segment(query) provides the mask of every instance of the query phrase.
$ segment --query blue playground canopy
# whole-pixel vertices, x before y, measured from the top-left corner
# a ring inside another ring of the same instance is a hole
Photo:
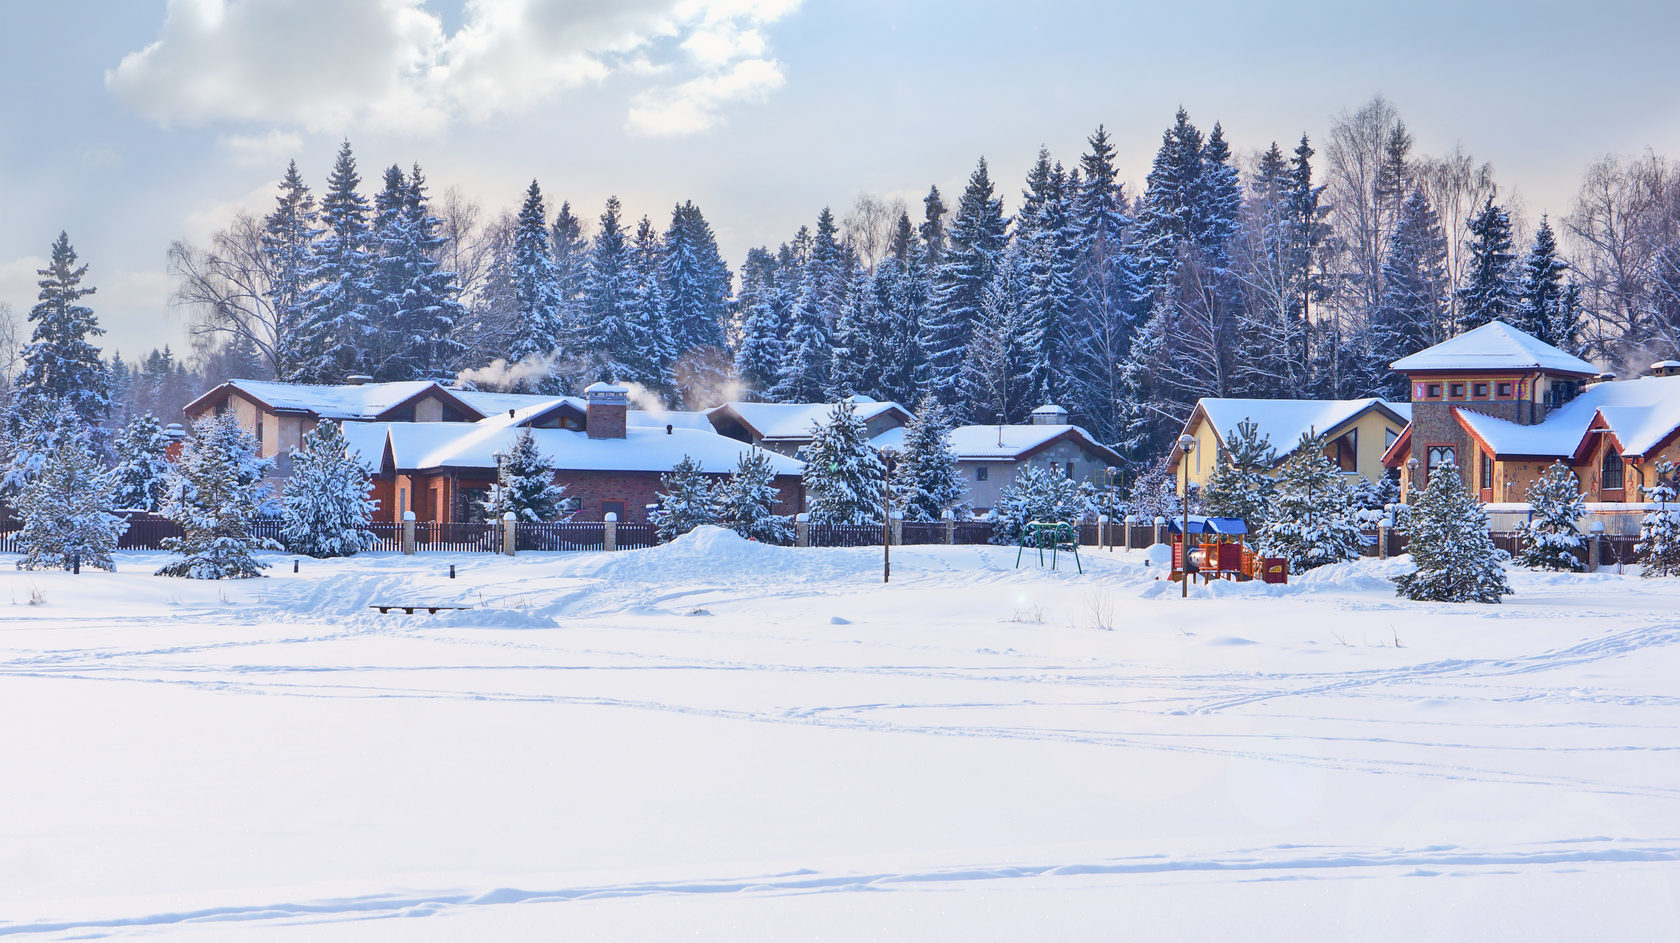
[[[1194,535],[1243,536],[1249,533],[1246,524],[1242,519],[1226,517],[1211,517],[1196,515],[1189,515],[1189,532]],[[1182,516],[1168,518],[1167,525],[1170,533],[1180,533],[1184,528],[1184,520]]]

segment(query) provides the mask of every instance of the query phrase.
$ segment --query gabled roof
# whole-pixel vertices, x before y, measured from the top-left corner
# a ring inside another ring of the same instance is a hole
[[[714,425],[722,418],[732,415],[760,439],[772,441],[785,440],[803,441],[811,438],[815,428],[827,424],[835,406],[831,403],[770,403],[730,401],[707,412]],[[897,403],[876,401],[864,396],[853,396],[857,418],[866,422],[888,413],[901,423],[908,421],[911,413]]]
[[[1463,408],[1453,410],[1459,422],[1499,457],[1528,456],[1564,458],[1575,454],[1594,425],[1608,430],[1617,438],[1625,455],[1642,457],[1659,450],[1680,428],[1680,375],[1604,383],[1590,386],[1569,403],[1550,412],[1541,424],[1521,425]]]
[[[1075,425],[1022,424],[992,425],[961,425],[951,430],[949,440],[957,459],[964,461],[995,461],[1023,459],[1060,441],[1070,440],[1100,455],[1111,465],[1121,460],[1117,453],[1098,442],[1087,430]]]
[[[732,472],[742,456],[753,451],[754,447],[711,431],[672,426],[668,434],[664,427],[630,426],[625,438],[590,438],[586,432],[544,428],[530,429],[538,448],[556,470],[590,471],[668,472],[685,456],[695,459],[706,473]],[[525,430],[513,424],[485,422],[481,423],[390,423],[385,454],[398,472],[440,469],[494,470],[496,453],[508,451]],[[805,463],[760,449],[777,475],[799,475]]]
[[[1404,373],[1438,371],[1544,370],[1587,377],[1596,376],[1600,370],[1590,363],[1502,322],[1495,321],[1393,362],[1392,369]]]
[[[1186,425],[1186,432],[1194,426],[1197,415],[1205,416],[1221,444],[1243,422],[1251,420],[1281,458],[1295,448],[1303,434],[1310,432],[1319,435],[1331,434],[1372,410],[1382,413],[1403,428],[1411,420],[1411,403],[1391,403],[1378,398],[1335,400],[1204,398],[1198,401],[1196,411]]]
[[[226,382],[196,399],[184,408],[189,414],[236,391],[274,412],[296,412],[337,420],[369,421],[379,419],[386,413],[429,393],[460,408],[463,413],[479,417],[486,413],[434,381],[407,381],[355,384],[327,385],[288,383],[277,381],[234,379]]]

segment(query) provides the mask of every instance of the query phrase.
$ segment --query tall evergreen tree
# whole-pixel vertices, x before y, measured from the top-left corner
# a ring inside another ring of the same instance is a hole
[[[369,307],[373,276],[368,201],[357,191],[361,181],[348,140],[341,145],[321,203],[321,217],[326,232],[315,244],[302,305],[306,315],[300,330],[297,360],[289,379],[304,382],[339,382],[364,369],[375,319]]]
[[[965,499],[967,488],[950,441],[952,426],[947,410],[932,395],[924,395],[906,426],[902,454],[894,473],[896,502],[906,521],[931,522],[940,520],[947,510],[958,516],[966,516],[968,503]]]
[[[970,339],[959,391],[963,411],[972,421],[988,423],[1015,423],[1024,421],[1032,409],[1044,403],[1037,381],[1043,368],[1038,357],[1042,350],[1040,322],[1022,307],[1015,290],[1015,277],[1007,270],[989,282],[983,295],[980,314]]]
[[[599,341],[602,360],[601,377],[618,382],[633,382],[662,393],[670,392],[674,385],[672,369],[680,341],[675,337],[670,315],[670,300],[660,273],[666,247],[649,219],[644,216],[640,221],[630,248],[625,272],[628,294],[624,314]]]
[[[1305,434],[1280,468],[1267,513],[1267,522],[1260,532],[1260,548],[1265,555],[1286,557],[1291,572],[1300,572],[1320,566],[1355,559],[1361,554],[1361,533],[1349,492],[1336,466],[1325,457],[1325,439]]]
[[[18,539],[24,553],[17,565],[20,569],[58,568],[68,570],[81,565],[114,571],[111,555],[127,524],[114,513],[110,482],[93,453],[90,430],[70,404],[64,404],[56,424],[62,432],[44,459],[41,472],[20,495],[16,506],[23,523]]]
[[[760,398],[767,394],[777,383],[784,358],[784,308],[779,284],[779,268],[775,259],[765,247],[750,249],[742,271],[742,285],[738,302],[740,327],[735,356],[735,374],[747,388],[749,398]]]
[[[589,243],[584,234],[582,220],[574,214],[569,202],[563,200],[551,228],[551,248],[555,266],[556,299],[560,314],[558,320],[562,326],[562,337],[575,333],[588,270]]]
[[[1505,209],[1495,204],[1491,193],[1481,210],[1467,222],[1469,237],[1467,248],[1470,254],[1467,274],[1457,293],[1460,302],[1459,331],[1466,331],[1494,321],[1511,321],[1517,316],[1520,302],[1519,286],[1513,274],[1514,254],[1509,216]]]
[[[833,388],[834,330],[838,307],[845,287],[835,220],[826,206],[819,216],[817,228],[801,272],[797,296],[790,311],[785,352],[773,398],[782,402],[820,402]]]
[[[1579,571],[1586,569],[1587,554],[1586,541],[1579,529],[1578,521],[1586,515],[1585,499],[1576,477],[1566,464],[1560,461],[1554,463],[1528,487],[1527,496],[1532,512],[1531,519],[1518,527],[1525,537],[1520,557],[1522,565],[1541,569]]]
[[[1448,462],[1432,470],[1425,492],[1411,509],[1407,526],[1408,549],[1417,570],[1396,578],[1397,593],[1413,600],[1496,603],[1512,591],[1490,535],[1486,513],[1482,506],[1466,491],[1454,463]]]
[[[949,243],[934,273],[932,290],[920,344],[927,362],[926,383],[930,391],[949,405],[956,403],[970,339],[981,316],[987,288],[999,270],[1008,233],[1008,218],[1003,214],[1001,198],[995,198],[986,163],[982,157],[970,178],[960,201],[949,234]]]
[[[1421,189],[1414,189],[1402,204],[1383,265],[1383,288],[1378,306],[1372,311],[1366,337],[1367,347],[1360,392],[1389,399],[1407,399],[1406,380],[1389,369],[1389,363],[1445,339],[1447,307],[1446,241],[1434,211]]]
[[[778,492],[774,485],[774,471],[767,456],[761,450],[753,449],[742,454],[735,469],[726,480],[715,487],[714,496],[719,523],[746,539],[766,543],[785,545],[791,541],[793,528],[789,516],[774,513],[774,507]]]
[[[509,277],[513,304],[513,326],[507,360],[512,361],[551,358],[561,345],[561,316],[556,266],[552,254],[544,201],[538,182],[532,179],[514,225]],[[558,380],[552,375],[527,383],[535,391],[552,392]]]
[[[373,545],[375,537],[368,527],[377,504],[369,498],[373,487],[369,473],[358,454],[351,450],[338,423],[323,418],[314,429],[303,436],[301,447],[291,450],[293,472],[286,484],[283,500],[284,541],[288,551],[320,558],[350,556]]]
[[[114,447],[118,463],[112,474],[112,499],[116,508],[154,512],[159,510],[166,494],[170,464],[166,453],[172,441],[157,418],[147,411],[129,421],[117,438]]]
[[[300,368],[302,334],[308,315],[306,308],[310,295],[310,280],[313,276],[316,243],[324,231],[318,227],[318,211],[309,187],[304,183],[294,160],[290,162],[280,185],[275,209],[264,218],[262,250],[269,270],[267,297],[274,322],[274,334],[268,360],[273,376],[282,378],[296,375]]]
[[[38,300],[27,316],[33,326],[30,343],[21,350],[21,368],[13,381],[15,400],[13,412],[14,434],[21,432],[14,424],[36,409],[45,410],[68,404],[87,425],[98,425],[110,412],[109,375],[91,338],[104,334],[91,308],[78,303],[97,289],[81,285],[88,266],[80,265],[66,233],[61,232],[52,245],[49,266],[36,272],[40,277]]]
[[[1257,534],[1266,523],[1269,505],[1275,484],[1269,473],[1278,460],[1275,450],[1253,421],[1246,419],[1225,434],[1225,446],[1221,449],[1210,477],[1200,496],[1207,514],[1218,517],[1233,517],[1246,521],[1248,532]]]
[[[885,465],[868,440],[867,426],[857,415],[854,403],[845,398],[835,405],[826,424],[817,427],[810,443],[800,449],[800,458],[806,462],[803,477],[811,522],[821,524],[881,524]]]
[[[1077,232],[1075,248],[1078,256],[1073,288],[1073,314],[1066,369],[1077,392],[1064,405],[1102,441],[1118,440],[1126,413],[1137,406],[1123,377],[1138,319],[1147,311],[1145,286],[1128,239],[1131,222],[1115,162],[1115,150],[1104,128],[1100,127],[1091,136],[1077,172],[1071,175],[1069,189],[1074,195],[1072,222]]]
[[[1566,290],[1564,279],[1569,266],[1559,258],[1556,237],[1544,214],[1533,242],[1521,265],[1520,303],[1513,321],[1514,326],[1549,344],[1566,350],[1573,345],[1573,337],[1558,335],[1564,331]]]
[[[621,220],[621,206],[616,196],[611,196],[603,211],[591,250],[583,297],[583,336],[579,338],[579,347],[589,356],[588,377],[591,381],[618,381],[617,371],[625,367],[617,358],[624,356],[624,348],[632,335],[633,275],[630,244]]]
[[[661,541],[669,541],[700,526],[717,524],[719,519],[718,510],[713,497],[713,483],[703,472],[701,464],[690,456],[685,455],[670,471],[661,476],[662,491],[656,494],[657,506],[649,515]]]
[[[164,539],[165,548],[177,554],[157,574],[197,579],[257,578],[266,565],[255,560],[254,551],[279,544],[256,535],[256,521],[270,495],[264,477],[273,463],[257,456],[258,444],[231,413],[204,416],[194,423],[192,434],[172,472],[162,513],[182,527],[183,537]]]
[[[526,428],[514,440],[510,449],[497,455],[498,467],[497,485],[482,506],[491,520],[502,520],[507,513],[513,513],[517,522],[542,523],[562,521],[570,517],[577,509],[576,501],[565,496],[565,487],[554,482],[553,461],[541,452],[530,429]]]
[[[675,207],[665,237],[660,278],[668,306],[669,338],[675,360],[674,381],[681,398],[697,405],[722,389],[729,371],[729,353],[725,330],[731,292],[731,275],[720,254],[713,231],[699,208],[689,201]]]

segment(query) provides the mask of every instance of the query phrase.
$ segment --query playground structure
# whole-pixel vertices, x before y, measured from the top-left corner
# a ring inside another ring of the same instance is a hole
[[[1191,516],[1189,534],[1175,532],[1172,538],[1172,568],[1169,578],[1174,581],[1201,578],[1204,583],[1217,579],[1244,581],[1257,579],[1267,583],[1287,583],[1288,568],[1286,559],[1275,557],[1262,557],[1248,548],[1244,541],[1247,531],[1246,524],[1238,519]],[[1200,535],[1202,540],[1190,542],[1186,561],[1186,542],[1193,535]],[[1184,528],[1175,520],[1171,529],[1176,532]]]
[[[1034,521],[1028,523],[1023,530],[1019,543],[1016,568],[1020,567],[1024,552],[1029,546],[1037,549],[1040,567],[1044,566],[1045,550],[1050,551],[1050,564],[1052,571],[1057,568],[1058,553],[1069,552],[1073,555],[1079,574],[1084,573],[1078,552],[1079,530],[1077,526],[1063,522],[1046,522]]]

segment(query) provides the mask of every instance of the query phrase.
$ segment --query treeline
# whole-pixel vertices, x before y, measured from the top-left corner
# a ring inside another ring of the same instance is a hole
[[[1387,363],[1486,321],[1500,319],[1629,374],[1675,353],[1680,327],[1680,173],[1659,156],[1594,164],[1567,216],[1528,227],[1514,193],[1464,152],[1420,156],[1395,108],[1380,98],[1337,118],[1318,146],[1306,136],[1239,158],[1217,122],[1206,132],[1181,111],[1165,132],[1140,194],[1126,192],[1109,132],[1100,127],[1071,164],[1042,151],[1011,207],[983,159],[953,202],[935,186],[915,209],[864,198],[842,218],[826,208],[782,245],[753,248],[732,274],[699,207],[683,202],[663,221],[629,221],[615,198],[590,225],[565,201],[556,209],[533,180],[518,211],[492,218],[451,190],[433,202],[419,167],[389,167],[370,202],[346,142],[318,200],[293,165],[265,218],[242,217],[205,247],[178,244],[171,252],[182,300],[200,311],[196,329],[272,376],[307,381],[465,375],[479,384],[568,393],[600,378],[637,383],[673,403],[707,406],[726,395],[804,401],[854,392],[911,403],[930,392],[965,422],[1016,422],[1047,400],[1067,406],[1073,419],[1138,462],[1158,453],[1198,396],[1405,397]]]

